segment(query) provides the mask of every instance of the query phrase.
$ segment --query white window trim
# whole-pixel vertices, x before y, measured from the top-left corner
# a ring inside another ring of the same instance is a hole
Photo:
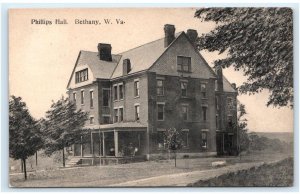
[[[187,107],[187,119],[182,121],[189,121],[189,104],[183,103],[181,105],[182,108],[183,106]]]
[[[133,89],[134,87],[134,98],[139,98],[140,96],[140,83],[139,79],[134,79],[133,87],[134,85]],[[135,89],[136,91],[135,84],[137,82],[139,82],[139,89],[138,87],[139,94],[137,95],[135,95]]]
[[[95,123],[95,119],[94,115],[90,115],[89,118],[89,123],[90,125],[94,125]],[[93,123],[91,123],[91,118],[93,118]]]
[[[209,132],[209,129],[201,129],[201,132]]]
[[[114,116],[113,114],[113,119],[114,123],[120,122],[119,121],[119,108],[117,108],[115,107],[113,112]],[[115,114],[115,110],[117,110],[117,117],[118,117],[117,121],[115,120],[116,116]]]
[[[125,88],[123,83],[122,82],[117,84],[118,86],[117,85],[118,95],[118,100],[122,100],[124,100],[125,92]],[[120,88],[121,84],[123,87],[123,98],[121,99],[120,96]]]

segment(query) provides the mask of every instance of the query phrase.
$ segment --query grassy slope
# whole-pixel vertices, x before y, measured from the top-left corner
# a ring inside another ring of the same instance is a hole
[[[215,178],[203,181],[199,181],[193,184],[189,185],[195,187],[212,186],[216,187],[231,186],[263,186],[293,186],[293,158],[291,157],[278,162],[273,164],[265,164],[257,168],[251,168],[247,170],[242,170],[235,173],[227,173]]]

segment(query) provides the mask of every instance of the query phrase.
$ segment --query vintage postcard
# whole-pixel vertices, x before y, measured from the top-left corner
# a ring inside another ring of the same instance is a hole
[[[190,8],[119,8],[9,9],[9,171],[10,187],[208,187],[292,187],[294,182],[293,119],[293,12],[292,8],[245,7],[235,8],[231,7],[215,8],[194,7]]]

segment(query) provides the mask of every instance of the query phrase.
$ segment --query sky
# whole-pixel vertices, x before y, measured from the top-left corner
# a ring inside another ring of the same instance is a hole
[[[58,100],[62,95],[66,95],[66,87],[80,50],[97,51],[97,47],[98,43],[110,43],[112,46],[112,53],[116,54],[160,38],[164,37],[163,24],[175,24],[176,32],[185,31],[188,29],[197,29],[199,36],[203,33],[207,33],[215,27],[215,24],[211,22],[202,22],[198,19],[193,17],[196,9],[192,8],[167,9],[165,8],[140,8],[96,9],[14,9],[9,11],[9,89],[10,95],[21,96],[26,103],[32,116],[38,119],[45,116],[45,112],[49,109],[52,102]],[[293,132],[293,111],[286,107],[280,108],[266,107],[268,96],[268,90],[261,93],[249,96],[247,95],[239,95],[238,100],[246,106],[248,125],[249,131],[264,132]],[[239,87],[246,79],[241,72],[234,71],[231,67],[223,71],[224,75],[231,83],[236,83]],[[215,52],[211,53],[204,51],[200,52],[212,67],[214,60],[226,57]],[[89,20],[99,20],[102,25],[79,24],[75,24],[76,20],[84,21]],[[66,20],[69,24],[54,24],[55,19]],[[104,24],[104,19],[110,19],[113,24]],[[122,24],[115,23],[117,19],[126,22]],[[46,21],[52,21],[52,25],[45,25]]]

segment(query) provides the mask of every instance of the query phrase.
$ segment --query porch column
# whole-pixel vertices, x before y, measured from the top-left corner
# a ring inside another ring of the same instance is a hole
[[[93,158],[92,159],[92,165],[94,165],[94,150],[93,147],[94,149],[93,140],[93,134],[91,130],[91,153]]]
[[[105,146],[105,134],[103,131],[102,136],[102,143],[103,153],[102,151],[104,157],[105,155],[106,157]]]
[[[93,157],[94,153],[94,149],[93,138],[93,134],[91,130],[91,153]]]
[[[114,131],[114,143],[115,155],[117,158],[118,154],[118,131]]]

